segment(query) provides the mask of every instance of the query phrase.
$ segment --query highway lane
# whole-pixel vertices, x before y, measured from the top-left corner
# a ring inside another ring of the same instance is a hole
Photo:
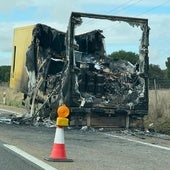
[[[66,150],[68,158],[73,159],[74,162],[70,163],[64,163],[48,162],[43,159],[48,158],[53,144],[55,132],[55,128],[36,127],[30,126],[8,125],[0,124],[0,140],[4,143],[11,145],[13,145],[34,156],[42,161],[59,170],[125,170],[169,170],[170,164],[170,151],[165,148],[169,148],[170,144],[170,140],[158,140],[154,138],[149,146],[147,139],[140,139],[144,142],[139,142],[138,138],[133,137],[119,134],[115,132],[107,132],[91,131],[71,130],[65,129],[65,138]],[[154,145],[161,145],[165,147],[154,147]]]
[[[43,170],[42,168],[26,159],[23,157],[17,154],[6,147],[1,143],[0,144],[0,170]]]

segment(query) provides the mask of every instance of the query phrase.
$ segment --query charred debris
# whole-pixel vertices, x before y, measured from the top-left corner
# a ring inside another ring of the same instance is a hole
[[[71,15],[68,27],[67,33],[62,32],[42,24],[37,24],[32,33],[32,42],[28,48],[26,55],[26,67],[28,75],[28,82],[24,90],[24,95],[23,104],[28,103],[32,120],[37,117],[42,120],[48,117],[52,119],[56,119],[56,108],[63,103],[69,106],[71,111],[70,122],[73,125],[112,126],[128,127],[134,125],[134,117],[136,121],[141,118],[147,114],[148,108],[148,43],[149,29],[147,19],[120,17],[113,16],[78,13],[73,12]],[[112,21],[126,22],[132,26],[138,27],[142,30],[142,34],[139,46],[139,61],[134,65],[126,60],[114,60],[107,55],[105,50],[104,37],[102,30],[96,30],[75,36],[75,28],[82,24],[82,18],[85,17],[90,18],[111,20]]]

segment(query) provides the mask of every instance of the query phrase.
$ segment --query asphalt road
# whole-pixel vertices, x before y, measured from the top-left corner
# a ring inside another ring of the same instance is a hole
[[[5,147],[1,142],[0,145],[0,170],[44,170],[38,166],[35,164],[34,164],[26,159],[25,159],[21,156],[20,156],[14,152],[13,152]]]
[[[30,154],[49,165],[59,170],[125,170],[170,170],[170,140],[159,140],[155,139],[151,140],[147,139],[140,139],[141,142],[134,142],[140,140],[137,138],[118,134],[115,132],[108,132],[90,131],[71,130],[65,129],[65,141],[67,157],[74,160],[74,162],[49,162],[44,160],[44,158],[48,158],[50,154],[54,139],[55,133],[56,128],[34,127],[28,126],[10,125],[0,124],[0,139],[1,143],[15,146]],[[1,159],[5,166],[7,161],[2,158]],[[142,142],[148,143],[150,141],[151,145],[144,144]],[[3,148],[1,148],[3,154],[6,154]],[[19,161],[20,158],[16,158],[16,162]],[[163,148],[159,147],[153,147],[156,146],[164,146]],[[28,167],[24,168],[24,170]]]

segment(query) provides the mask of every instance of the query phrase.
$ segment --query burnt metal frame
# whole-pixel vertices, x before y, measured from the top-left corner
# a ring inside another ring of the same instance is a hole
[[[145,89],[144,98],[143,102],[145,102],[147,106],[145,107],[148,108],[148,101],[149,103],[148,94],[148,77],[149,61],[148,56],[149,36],[149,31],[150,29],[148,25],[148,19],[138,18],[129,17],[115,16],[105,15],[86,13],[72,12],[72,15],[71,13],[69,24],[67,32],[67,47],[66,51],[68,59],[69,65],[69,72],[72,73],[69,80],[70,87],[69,88],[69,100],[72,101],[72,97],[73,89],[76,87],[72,87],[75,76],[75,70],[74,72],[76,65],[75,67],[74,48],[74,42],[75,36],[74,29],[75,31],[75,26],[81,24],[81,17],[98,19],[102,19],[106,20],[115,21],[125,22],[132,26],[136,26],[141,28],[142,32],[141,45],[140,43],[139,53],[139,57],[140,55],[143,59],[143,60],[140,64],[140,73],[139,73],[142,78],[144,78],[145,82]],[[146,112],[147,111],[144,109],[139,109],[141,110],[145,110],[144,112]]]

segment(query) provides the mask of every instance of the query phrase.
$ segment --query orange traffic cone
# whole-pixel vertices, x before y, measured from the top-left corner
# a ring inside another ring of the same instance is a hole
[[[57,126],[56,128],[55,139],[54,137],[54,142],[51,153],[49,158],[48,158],[45,160],[56,162],[73,162],[73,160],[71,159],[67,159],[65,148],[64,139],[64,128],[59,126]]]

